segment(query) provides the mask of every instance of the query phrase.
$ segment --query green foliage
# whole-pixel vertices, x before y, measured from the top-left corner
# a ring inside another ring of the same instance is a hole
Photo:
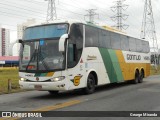
[[[12,88],[11,86],[12,90],[9,92],[13,92],[18,91],[20,90],[18,82],[19,78],[18,73],[18,68],[1,68],[0,71],[0,94],[4,93],[8,93],[8,81],[10,78],[11,82]]]

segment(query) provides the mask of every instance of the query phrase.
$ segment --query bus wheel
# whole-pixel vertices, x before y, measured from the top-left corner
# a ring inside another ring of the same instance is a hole
[[[60,91],[47,91],[52,95],[57,95],[59,92]]]
[[[133,80],[133,84],[137,84],[139,81],[139,73],[137,71],[135,74],[135,79]]]
[[[140,73],[138,82],[141,83],[143,82],[144,74],[144,72],[142,70],[141,73]]]
[[[85,94],[92,94],[95,90],[95,77],[91,74],[90,73],[87,79],[87,86],[84,90]]]

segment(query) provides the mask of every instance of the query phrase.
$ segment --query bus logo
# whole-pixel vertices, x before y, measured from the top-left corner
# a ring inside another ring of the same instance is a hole
[[[74,80],[73,82],[75,86],[78,86],[80,84],[80,80],[82,76],[76,76],[75,75]]]
[[[36,77],[36,80],[39,81],[39,79],[40,78]]]

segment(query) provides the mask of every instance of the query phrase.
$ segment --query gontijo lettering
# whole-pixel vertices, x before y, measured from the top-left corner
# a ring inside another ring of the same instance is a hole
[[[127,60],[141,60],[141,56],[139,55],[137,55],[127,54]]]

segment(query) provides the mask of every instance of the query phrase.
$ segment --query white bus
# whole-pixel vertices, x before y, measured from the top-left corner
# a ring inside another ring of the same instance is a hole
[[[19,82],[21,89],[33,90],[48,91],[52,94],[58,93],[60,91],[64,91],[78,89],[83,89],[85,94],[89,94],[94,92],[96,86],[101,85],[112,83],[117,83],[126,81],[131,80],[135,83],[141,83],[143,80],[143,78],[149,76],[150,72],[150,64],[149,43],[145,41],[138,39],[116,32],[109,30],[107,30],[103,27],[98,26],[88,23],[65,21],[63,22],[53,22],[41,24],[38,24],[30,26],[25,29],[23,39],[18,41],[21,43],[20,56],[19,74],[20,78]]]

